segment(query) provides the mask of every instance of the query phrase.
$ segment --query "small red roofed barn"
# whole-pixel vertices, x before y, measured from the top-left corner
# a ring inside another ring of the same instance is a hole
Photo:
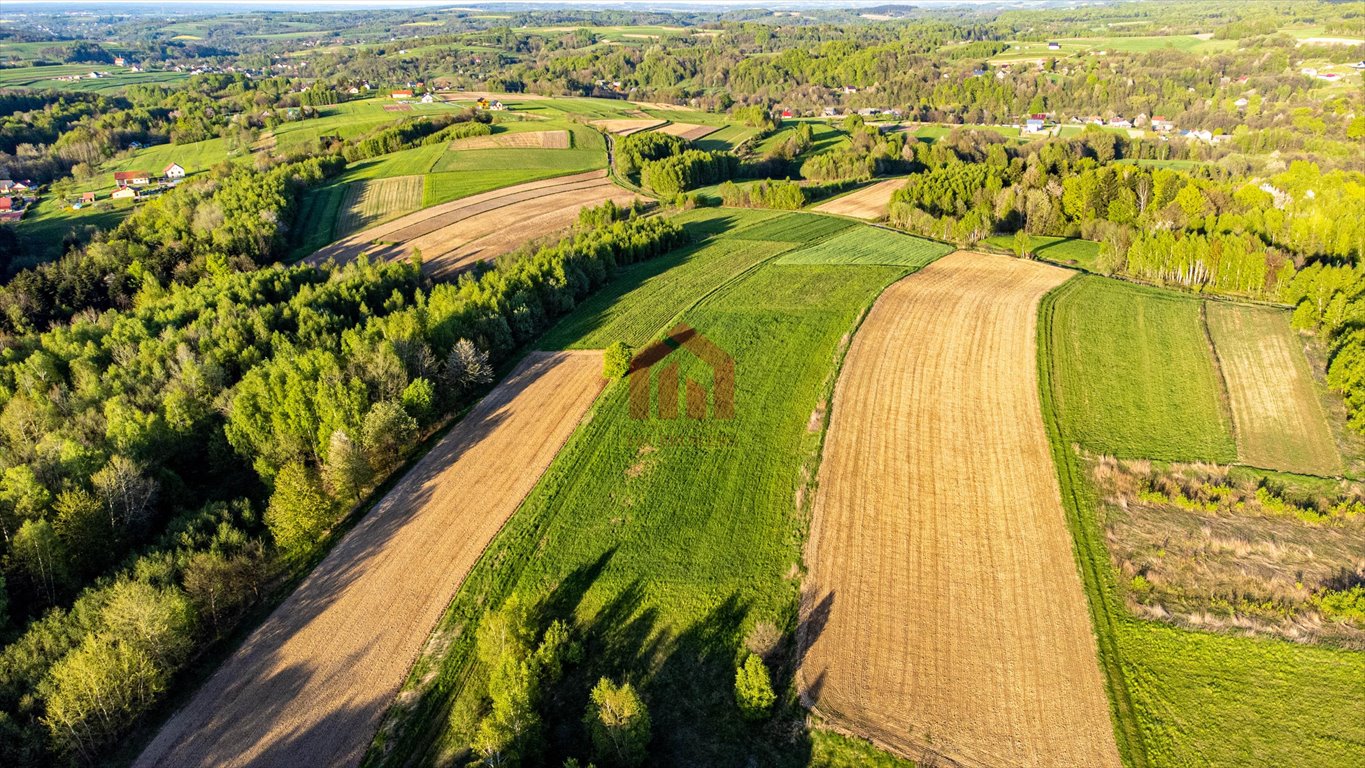
[[[126,171],[122,172],[115,172],[114,177],[116,185],[121,188],[132,186],[145,186],[149,184],[151,180],[151,176],[149,172],[145,171]]]

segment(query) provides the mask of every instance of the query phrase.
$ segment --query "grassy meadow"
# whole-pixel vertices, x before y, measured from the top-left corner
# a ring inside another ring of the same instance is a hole
[[[781,257],[777,263],[785,265],[865,265],[900,266],[917,269],[953,251],[955,247],[923,238],[874,227],[855,227],[843,231],[818,244]]]
[[[1068,434],[1088,451],[1121,457],[1230,463],[1237,459],[1225,397],[1203,321],[1201,300],[1162,290],[1137,286],[1096,276],[1080,276],[1057,291],[1055,321],[1049,341],[1056,378],[1056,395],[1060,408],[1070,415]]]
[[[1280,766],[1331,768],[1365,763],[1365,653],[1299,644],[1281,640],[1191,631],[1133,617],[1125,607],[1122,588],[1105,543],[1102,505],[1085,463],[1072,446],[1111,451],[1118,445],[1142,453],[1207,451],[1232,452],[1218,393],[1202,359],[1207,350],[1193,298],[1169,305],[1167,294],[1091,276],[1069,281],[1043,300],[1039,330],[1041,396],[1069,525],[1072,531],[1111,699],[1119,747],[1127,765],[1136,768],[1182,768],[1186,766]],[[1196,421],[1218,439],[1208,444],[1194,438],[1201,433],[1174,428],[1177,418]],[[1140,435],[1144,400],[1150,437]],[[1084,387],[1094,387],[1094,397],[1077,396]]]
[[[1100,244],[1095,241],[1074,238],[1030,235],[1030,249],[1037,258],[1056,263],[1079,267],[1088,271],[1095,271],[1095,265],[1099,255]],[[1014,252],[1013,235],[1001,235],[987,238],[986,242],[990,245],[1010,252]]]
[[[628,414],[625,382],[614,382],[468,578],[437,633],[452,642],[448,655],[420,660],[411,679],[435,678],[403,722],[434,724],[435,728],[395,731],[381,737],[388,764],[451,759],[470,738],[483,692],[469,646],[471,621],[512,591],[573,617],[585,644],[586,661],[548,696],[548,764],[589,751],[579,721],[589,685],[602,674],[629,678],[642,690],[654,723],[650,765],[901,765],[850,739],[804,732],[804,711],[787,694],[775,726],[751,726],[736,716],[731,692],[735,666],[746,645],[766,650],[777,665],[777,685],[786,690],[792,670],[790,652],[808,511],[801,501],[817,460],[823,430],[810,426],[830,393],[846,336],[883,288],[910,270],[903,267],[782,266],[772,257],[801,246],[789,239],[757,239],[755,233],[786,231],[824,217],[759,211],[703,210],[682,216],[700,243],[619,273],[613,286],[579,307],[541,342],[547,348],[601,347],[619,338],[638,345],[682,320],[733,355],[736,363],[736,417],[731,420],[634,420]],[[681,356],[681,374],[706,384],[710,375],[698,359]]]

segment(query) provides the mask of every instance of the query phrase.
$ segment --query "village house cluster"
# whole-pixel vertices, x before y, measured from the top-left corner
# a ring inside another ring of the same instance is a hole
[[[115,186],[108,196],[111,199],[125,199],[140,200],[155,196],[166,190],[175,186],[186,176],[186,170],[179,164],[172,162],[162,169],[159,176],[154,177],[151,172],[143,170],[119,171],[113,174]],[[81,195],[79,201],[72,205],[77,209],[96,202],[99,198],[98,192],[86,192]]]
[[[0,179],[0,223],[19,221],[37,199],[36,190],[32,182],[6,179]]]

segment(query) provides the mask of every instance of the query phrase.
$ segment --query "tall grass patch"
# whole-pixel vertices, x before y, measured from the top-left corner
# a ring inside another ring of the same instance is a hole
[[[782,256],[776,263],[784,265],[862,265],[899,266],[918,269],[953,251],[955,247],[922,238],[873,227],[857,227],[844,230],[817,244]]]

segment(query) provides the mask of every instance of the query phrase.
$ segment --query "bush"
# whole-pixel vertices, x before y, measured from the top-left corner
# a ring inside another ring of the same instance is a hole
[[[743,718],[750,720],[761,720],[768,716],[776,699],[767,667],[759,656],[751,653],[741,667],[737,668],[735,683],[735,698]]]
[[[633,356],[633,351],[631,347],[623,342],[617,340],[606,349],[604,356],[603,377],[609,380],[615,380],[623,378],[628,374]]]

